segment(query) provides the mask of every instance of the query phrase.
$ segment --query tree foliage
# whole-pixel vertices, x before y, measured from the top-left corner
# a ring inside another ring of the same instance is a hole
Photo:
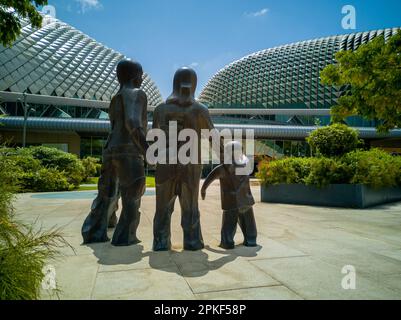
[[[327,66],[321,73],[322,83],[326,85],[332,85],[340,87],[345,86],[348,88],[343,96],[339,98],[338,105],[332,109],[332,113],[334,121],[339,121],[353,115],[359,115],[367,119],[378,121],[377,129],[381,132],[387,132],[392,129],[401,127],[401,32],[399,32],[387,40],[382,36],[376,38],[372,41],[366,44],[362,45],[355,51],[341,51],[336,54],[336,58],[337,64]]]
[[[32,26],[37,28],[41,27],[42,23],[42,17],[38,11],[37,12],[37,7],[47,5],[48,0],[0,0],[0,44],[6,47],[10,47],[20,34],[21,32],[21,18],[28,18]]]
[[[341,156],[347,153],[355,150],[363,145],[363,141],[359,139],[357,131],[343,124],[332,124],[332,125],[325,127],[320,128],[311,133],[307,140],[307,141],[310,146],[312,151],[315,155],[319,155],[329,157],[336,157]]]

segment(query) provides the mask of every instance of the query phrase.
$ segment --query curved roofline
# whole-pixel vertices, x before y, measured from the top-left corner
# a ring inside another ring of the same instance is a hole
[[[91,40],[94,41],[99,44],[105,48],[109,50],[111,50],[122,55],[126,59],[134,61],[139,62],[139,61],[132,59],[119,51],[116,50],[106,45],[102,42],[100,42],[91,36],[71,25],[58,19],[48,15],[46,15],[41,12],[39,12],[41,15],[52,20],[56,20],[55,21],[51,23],[58,23],[63,24],[84,35]],[[156,86],[156,84],[153,79],[149,73],[144,71],[151,79],[155,84]]]
[[[67,23],[48,15],[42,14],[46,22],[39,28],[33,28],[27,19],[22,19],[22,31],[12,47],[8,48],[0,46],[0,52],[2,56],[0,63],[1,72],[0,77],[0,90],[18,93],[26,92],[41,95],[86,100],[108,101],[118,90],[119,84],[115,76],[115,65],[122,59],[132,59],[118,51],[113,49]],[[157,104],[162,102],[163,98],[159,89],[155,82],[148,73],[144,72],[142,88],[148,93],[150,103]]]
[[[401,30],[401,26],[395,27],[380,29],[374,29],[365,31],[357,32],[353,32],[342,34],[333,35],[324,37],[313,38],[313,39],[299,41],[286,44],[279,45],[272,47],[256,51],[248,54],[234,61],[233,61],[217,71],[207,82],[200,91],[197,97],[198,99],[202,94],[203,92],[214,78],[219,74],[223,72],[235,64],[250,57],[263,53],[267,51],[273,50],[281,48],[303,44],[316,41],[322,40],[339,37],[343,37],[342,38],[360,34],[369,33],[388,30],[391,29]]]
[[[125,55],[114,49],[97,40],[91,36],[73,26],[54,17],[47,15],[46,15],[41,12],[39,12],[44,18],[52,20],[52,21],[53,22],[45,24],[48,25],[54,23],[59,23],[68,27],[75,31],[79,32],[80,33],[88,38],[93,41],[102,46],[106,49],[113,51],[120,54],[126,58],[127,58]]]

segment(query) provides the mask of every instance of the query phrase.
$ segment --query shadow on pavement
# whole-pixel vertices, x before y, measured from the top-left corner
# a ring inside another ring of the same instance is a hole
[[[212,271],[220,269],[226,265],[233,262],[240,257],[244,257],[248,258],[257,257],[258,253],[262,248],[261,246],[250,248],[241,245],[232,250],[216,249],[206,246],[204,250],[192,252],[193,251],[180,251],[158,252],[148,251],[144,253],[144,247],[140,244],[127,247],[115,247],[108,243],[86,245],[91,248],[100,265],[109,266],[125,265],[133,269],[143,269],[150,268],[167,272],[173,272],[185,277],[201,277]],[[148,257],[148,262],[144,260]],[[133,265],[138,264],[138,266]]]

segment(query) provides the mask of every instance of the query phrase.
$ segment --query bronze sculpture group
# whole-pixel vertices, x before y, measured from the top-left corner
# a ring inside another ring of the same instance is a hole
[[[147,96],[141,88],[143,72],[140,63],[124,60],[117,65],[117,77],[121,88],[111,101],[109,113],[111,125],[111,131],[104,149],[101,176],[98,184],[99,194],[93,202],[91,210],[82,227],[83,240],[85,244],[109,241],[107,231],[109,227],[115,227],[112,244],[116,246],[128,246],[139,242],[136,233],[140,220],[140,212],[141,198],[144,194],[146,185],[145,168],[146,152],[149,146],[146,140],[147,122]],[[195,163],[157,163],[156,168],[156,210],[153,226],[153,251],[166,251],[171,249],[171,216],[174,210],[174,203],[178,196],[181,209],[181,224],[184,236],[184,250],[196,251],[204,248],[198,202],[202,165],[200,159]],[[232,142],[215,151],[221,157],[228,154],[232,155],[232,163],[221,165],[211,172],[203,185],[201,193],[204,200],[207,188],[213,180],[220,179],[223,215],[223,223],[221,231],[221,248],[234,249],[234,237],[238,223],[244,235],[244,246],[256,246],[257,229],[252,208],[254,203],[249,184],[249,176],[236,175],[235,169],[245,165],[246,158],[243,154],[233,151],[239,142]],[[200,140],[202,129],[212,130],[214,127],[207,108],[194,99],[197,82],[196,72],[189,68],[181,68],[174,75],[173,92],[167,100],[156,108],[153,115],[153,129],[158,129],[169,135],[169,122],[175,121],[179,130],[192,129]],[[117,222],[116,212],[120,195],[122,200],[121,214]],[[168,138],[165,153],[170,152]],[[177,145],[186,143],[176,140]],[[195,145],[200,148],[199,140]]]

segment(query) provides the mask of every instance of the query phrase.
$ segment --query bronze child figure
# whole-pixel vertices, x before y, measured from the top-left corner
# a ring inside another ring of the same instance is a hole
[[[111,101],[109,112],[111,124],[111,132],[104,148],[102,170],[98,185],[99,193],[92,205],[91,211],[83,224],[82,233],[84,244],[109,241],[107,234],[108,226],[113,226],[117,223],[115,213],[120,193],[122,200],[122,212],[113,235],[112,244],[116,246],[128,246],[139,242],[136,233],[140,218],[140,210],[141,198],[145,191],[145,177],[144,160],[148,146],[146,141],[147,119],[147,97],[144,91],[140,89],[142,83],[143,73],[142,67],[139,63],[123,59],[117,66],[117,75],[121,88]]]
[[[223,164],[215,168],[207,177],[202,187],[201,192],[202,199],[204,200],[206,196],[206,190],[215,179],[220,179],[221,198],[223,214],[221,233],[221,242],[220,247],[227,249],[234,249],[235,246],[234,239],[238,223],[244,235],[244,246],[251,247],[257,246],[257,229],[252,206],[255,204],[254,199],[251,192],[249,179],[249,175],[236,175],[236,168],[245,167],[248,159],[238,150],[242,150],[241,144],[235,140],[225,145],[225,155],[232,157],[232,164]]]

